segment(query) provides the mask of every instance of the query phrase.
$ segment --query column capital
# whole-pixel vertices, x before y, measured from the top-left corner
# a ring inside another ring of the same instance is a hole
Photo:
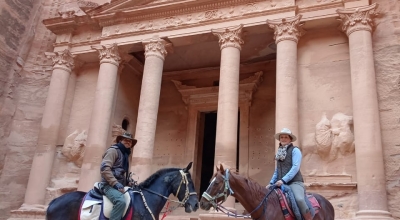
[[[341,22],[341,27],[342,31],[346,33],[348,37],[352,33],[356,31],[364,30],[372,33],[375,29],[375,25],[374,18],[379,14],[375,11],[378,5],[379,4],[375,3],[371,5],[366,7],[365,7],[353,9],[337,9],[337,13],[338,13],[340,18],[338,20],[342,21]]]
[[[167,48],[172,46],[172,44],[160,38],[156,37],[157,38],[153,38],[146,40],[145,39],[142,43],[145,50],[145,58],[147,58],[151,56],[155,56],[163,60],[164,61],[168,53]]]
[[[99,45],[93,46],[91,47],[99,52],[99,54],[100,64],[105,63],[110,63],[118,67],[121,60],[120,54],[118,48],[118,46],[115,42],[114,44],[106,45]]]
[[[64,49],[66,50],[55,52],[45,52],[45,56],[50,59],[52,59],[53,65],[53,69],[61,69],[66,71],[70,73],[74,67],[74,55],[72,55],[68,49]]]
[[[270,28],[274,29],[274,38],[277,45],[280,41],[289,40],[293,41],[297,43],[298,43],[299,38],[303,35],[304,35],[305,32],[302,27],[303,23],[300,23],[300,18],[301,20],[302,15],[296,15],[298,16],[287,18],[277,19],[271,20],[267,20],[267,24],[268,24]]]
[[[245,43],[244,42],[241,37],[241,35],[243,26],[241,23],[241,25],[234,27],[229,28],[213,29],[211,30],[213,34],[219,38],[219,42],[220,48],[221,50],[227,47],[233,47],[237,48],[241,51],[241,45]]]

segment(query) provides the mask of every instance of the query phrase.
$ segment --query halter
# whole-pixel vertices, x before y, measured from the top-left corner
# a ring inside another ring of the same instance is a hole
[[[273,191],[272,189],[277,188],[274,185],[259,204],[253,211],[246,215],[238,215],[238,214],[231,211],[222,206],[221,204],[226,201],[228,196],[234,194],[234,193],[230,186],[229,181],[229,176],[230,172],[228,168],[225,171],[225,175],[223,175],[224,182],[223,186],[224,190],[222,193],[219,193],[213,197],[211,196],[206,192],[203,193],[202,197],[204,198],[211,203],[216,210],[221,209],[221,211],[230,216],[236,217],[251,218],[251,214],[255,212],[261,207],[263,203],[267,201],[269,196]],[[221,197],[225,197],[223,201],[219,203],[217,203],[217,199]],[[266,210],[265,206],[262,215],[258,218],[256,219],[258,219],[265,214]],[[209,188],[212,185],[210,184]],[[214,178],[214,180],[212,182],[216,180]]]
[[[222,202],[220,202],[220,204],[225,202],[227,200],[228,196],[234,194],[234,193],[230,186],[229,181],[229,177],[230,173],[229,169],[226,169],[225,171],[225,175],[223,176],[224,182],[223,188],[224,188],[223,192],[217,194],[213,197],[209,195],[206,191],[202,194],[202,198],[203,197],[208,201],[217,209],[217,207],[219,204],[217,203],[217,199],[221,197],[225,197],[224,198]],[[216,180],[214,178],[214,180],[212,182]],[[210,185],[211,187],[211,184]]]
[[[195,192],[190,192],[189,189],[189,182],[187,176],[187,172],[186,174],[183,170],[179,170],[182,178],[175,196],[178,197],[178,195],[182,185],[184,184],[186,185],[185,196],[182,200],[183,201],[178,201],[170,199],[167,197],[151,190],[149,189],[143,188],[143,190],[145,190],[151,193],[159,196],[167,200],[167,201],[171,201],[180,204],[180,206],[184,206],[187,201],[188,201],[190,196],[193,195],[197,195],[197,193]],[[156,220],[152,212],[148,206],[144,196],[141,190],[139,188],[139,192],[143,200],[144,205],[151,215],[153,219],[154,220]],[[174,208],[176,209],[178,206]]]

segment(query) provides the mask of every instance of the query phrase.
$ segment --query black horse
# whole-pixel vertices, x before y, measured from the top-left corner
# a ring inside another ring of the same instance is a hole
[[[165,204],[169,195],[172,194],[176,195],[180,202],[184,204],[186,213],[189,213],[198,209],[198,199],[190,173],[188,172],[192,165],[191,161],[185,169],[175,168],[170,168],[160,169],[144,181],[138,185],[138,189],[141,189],[147,204],[153,214],[155,219],[159,220],[159,215]],[[86,192],[77,191],[65,194],[51,201],[47,209],[46,216],[46,220],[73,220],[78,219],[79,211],[82,200],[86,194]],[[141,196],[136,193],[133,202],[134,212],[132,219],[154,220],[153,218],[145,206]],[[187,178],[187,183],[183,180]]]

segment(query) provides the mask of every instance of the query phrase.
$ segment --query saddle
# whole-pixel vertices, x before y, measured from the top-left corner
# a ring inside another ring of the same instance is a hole
[[[284,192],[280,189],[275,189],[275,191],[278,196],[282,210],[283,214],[284,214],[285,220],[302,220],[302,217],[299,209],[293,195],[291,195],[291,191],[285,190],[290,187],[286,187],[284,191]],[[313,217],[318,213],[321,208],[317,200],[312,194],[308,193],[306,193],[306,197],[308,200],[306,202],[311,212]]]
[[[85,196],[82,201],[79,216],[79,220],[93,220],[97,219],[102,220],[109,220],[110,216],[113,206],[113,204],[106,196],[102,194],[102,189],[101,191],[100,183],[96,182],[93,187]],[[123,220],[127,219],[131,219],[133,214],[133,207],[130,205],[133,204],[133,194],[129,187],[125,187],[124,197],[126,204],[123,215]]]

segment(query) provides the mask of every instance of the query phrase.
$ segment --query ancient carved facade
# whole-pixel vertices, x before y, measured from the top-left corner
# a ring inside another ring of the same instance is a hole
[[[43,219],[44,210],[51,199],[73,190],[88,190],[99,177],[100,160],[106,148],[115,142],[115,137],[126,131],[133,133],[138,142],[133,151],[131,169],[142,180],[159,168],[180,166],[194,161],[192,176],[199,196],[207,184],[216,162],[238,169],[240,173],[266,185],[275,166],[273,158],[277,144],[272,135],[284,127],[288,127],[299,137],[296,143],[303,152],[302,171],[308,191],[320,192],[331,201],[339,219],[367,219],[373,216],[382,219],[399,218],[397,157],[398,133],[396,116],[399,111],[397,68],[397,21],[399,4],[389,0],[376,1],[354,0],[231,0],[212,1],[202,0],[142,0],[136,1],[120,0],[108,2],[79,1],[62,4],[37,4],[43,15],[32,15],[32,26],[38,29],[28,33],[20,51],[13,50],[13,54],[27,54],[33,44],[32,51],[18,61],[14,69],[23,73],[17,83],[6,77],[9,91],[0,101],[5,107],[1,108],[0,117],[5,119],[0,141],[7,149],[1,148],[0,170],[0,197],[9,196],[11,202],[0,206],[7,219]],[[233,200],[228,200],[226,204],[241,212],[242,207]],[[13,21],[12,16],[2,12],[0,22]],[[15,48],[16,37],[7,37],[9,48]],[[194,213],[190,217],[206,220],[208,215]],[[38,16],[44,26],[34,24]],[[17,32],[23,29],[16,25]],[[177,214],[171,218],[183,217]]]

